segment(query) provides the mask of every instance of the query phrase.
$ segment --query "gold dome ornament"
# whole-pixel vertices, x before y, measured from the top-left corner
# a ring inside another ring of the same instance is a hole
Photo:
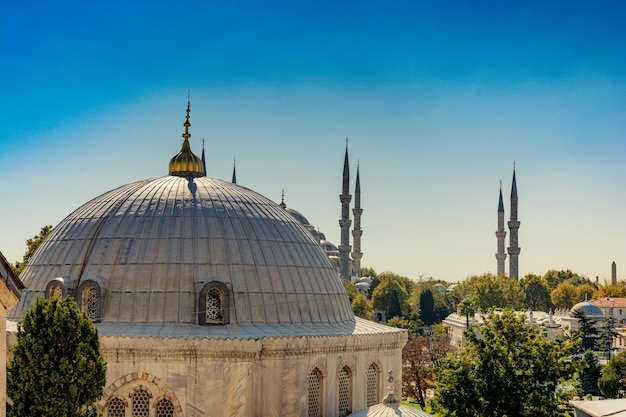
[[[184,139],[182,146],[181,151],[170,160],[169,165],[169,175],[184,177],[198,177],[206,175],[202,160],[191,151],[189,140],[191,136],[189,132],[189,128],[191,125],[189,121],[190,115],[190,102],[188,99],[188,104],[186,112],[185,131],[182,135]]]

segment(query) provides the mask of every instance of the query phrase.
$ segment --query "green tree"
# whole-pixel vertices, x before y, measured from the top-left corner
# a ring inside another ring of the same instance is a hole
[[[411,282],[407,284],[408,278],[400,277],[396,275],[389,275],[379,274],[380,282],[372,292],[372,304],[374,308],[385,313],[387,319],[397,316],[408,317],[410,310],[408,302],[409,294],[407,287],[411,288]]]
[[[568,282],[561,282],[555,289],[551,291],[550,295],[552,303],[556,308],[568,309],[572,307],[576,304],[577,300],[577,292],[575,286]]]
[[[47,225],[42,227],[39,233],[26,241],[27,248],[25,253],[21,262],[16,260],[15,267],[15,272],[20,275],[32,256],[43,241],[50,233],[52,230],[52,225]]]
[[[374,311],[369,301],[357,288],[355,284],[346,280],[342,280],[343,283],[350,300],[353,311],[356,316],[366,319],[370,319],[374,316]]]
[[[595,325],[595,321],[588,318],[582,310],[575,310],[573,315],[578,321],[578,330],[575,335],[576,338],[580,340],[579,352],[584,352],[588,350],[597,350],[599,335],[599,330]]]
[[[434,404],[437,413],[458,417],[497,417],[508,416],[549,417],[562,415],[561,400],[557,393],[560,384],[571,381],[576,371],[576,364],[570,360],[572,349],[570,341],[562,339],[548,340],[545,331],[526,322],[526,318],[506,309],[500,314],[493,314],[486,316],[482,327],[475,326],[466,332],[464,345],[457,357],[449,356],[441,361],[438,370],[440,381],[435,385]]]
[[[551,291],[555,289],[560,283],[567,281],[571,284],[575,286],[579,285],[583,282],[591,282],[586,279],[575,273],[570,270],[550,270],[546,272],[543,278],[546,283]]]
[[[597,357],[592,351],[588,350],[584,353],[582,361],[583,363],[583,368],[580,374],[580,379],[583,395],[592,395],[597,396],[602,395],[598,386],[598,381],[601,375],[602,370]]]
[[[599,347],[601,351],[607,353],[608,359],[611,359],[611,353],[613,348],[613,344],[615,339],[619,334],[616,328],[615,318],[609,317],[604,321],[602,326],[599,331],[598,347]]]
[[[576,286],[577,297],[576,302],[581,302],[585,300],[589,300],[594,298],[597,291],[596,287],[586,282]]]
[[[7,393],[13,404],[9,417],[19,417],[60,416],[65,417],[83,417],[93,415],[95,401],[101,397],[106,378],[106,364],[99,351],[98,331],[94,324],[81,312],[73,299],[69,297],[61,301],[56,298],[48,299],[38,299],[23,317],[18,326],[17,340],[7,373]]]
[[[473,318],[475,313],[475,309],[473,304],[471,300],[466,298],[459,303],[459,315],[464,316],[465,316],[466,320],[466,329],[469,329],[469,318],[471,317]]]
[[[595,296],[599,298],[611,297],[620,298],[626,298],[626,282],[621,281],[614,285],[606,285],[602,286],[596,291]]]
[[[622,351],[614,356],[602,370],[602,375],[597,382],[602,395],[608,398],[615,398],[622,397],[626,389],[626,351]]]
[[[552,308],[550,296],[550,292],[548,287],[540,276],[532,274],[528,274],[519,281],[524,293],[524,302],[526,307],[532,309],[530,310],[548,312]]]
[[[420,309],[420,319],[427,327],[433,324],[435,318],[434,313],[435,300],[431,289],[427,289],[422,291],[420,295],[420,303],[419,301]]]

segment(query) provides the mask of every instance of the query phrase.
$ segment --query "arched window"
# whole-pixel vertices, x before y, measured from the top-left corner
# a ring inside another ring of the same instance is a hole
[[[206,298],[206,322],[217,323],[223,323],[223,293],[217,288],[213,287],[207,291]]]
[[[212,281],[205,284],[202,288],[199,294],[198,324],[229,324],[229,293],[228,289],[224,283],[217,281]]]
[[[117,397],[113,397],[108,403],[106,409],[107,409],[106,416],[109,417],[125,417],[126,405],[123,400]]]
[[[131,392],[130,396],[132,400],[132,417],[149,417],[149,402],[152,395],[149,391],[145,389],[140,385]]]
[[[375,364],[371,364],[367,371],[367,385],[366,406],[369,407],[379,403],[379,371]]]
[[[308,417],[322,417],[323,407],[322,395],[323,393],[323,380],[321,371],[316,367],[309,375],[308,394]]]
[[[52,285],[49,287],[48,298],[56,298],[59,300],[63,299],[62,298],[62,293],[63,295],[62,288],[58,285]]]
[[[155,417],[173,417],[174,415],[174,407],[172,403],[172,402],[165,398],[162,399],[156,403],[155,407],[156,411]]]
[[[88,286],[83,289],[82,294],[82,310],[88,317],[91,321],[95,322],[98,318],[98,293],[95,287]]]
[[[339,372],[338,384],[339,386],[338,398],[339,406],[339,416],[342,417],[347,416],[351,411],[351,400],[352,382],[351,373],[350,369],[346,365]]]

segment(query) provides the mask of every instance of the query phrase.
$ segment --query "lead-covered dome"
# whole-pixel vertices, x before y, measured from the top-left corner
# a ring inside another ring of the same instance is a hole
[[[354,323],[354,317],[344,288],[334,268],[317,243],[301,224],[277,204],[249,189],[221,180],[204,177],[166,176],[128,184],[101,195],[81,206],[57,225],[32,258],[22,277],[27,287],[20,302],[10,313],[10,317],[20,318],[36,297],[71,294],[95,321],[115,323],[180,323],[199,324],[210,323],[235,324]],[[213,311],[213,302],[225,311]]]

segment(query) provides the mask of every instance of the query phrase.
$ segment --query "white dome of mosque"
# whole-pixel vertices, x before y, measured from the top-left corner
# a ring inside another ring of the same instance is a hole
[[[585,300],[585,301],[578,303],[571,308],[570,312],[572,315],[576,311],[581,311],[588,317],[603,317],[603,312],[601,308],[595,305],[589,301]]]
[[[295,218],[298,222],[304,226],[310,226],[310,222],[308,220],[303,214],[296,210],[288,207],[287,206],[284,210],[286,211]]]

